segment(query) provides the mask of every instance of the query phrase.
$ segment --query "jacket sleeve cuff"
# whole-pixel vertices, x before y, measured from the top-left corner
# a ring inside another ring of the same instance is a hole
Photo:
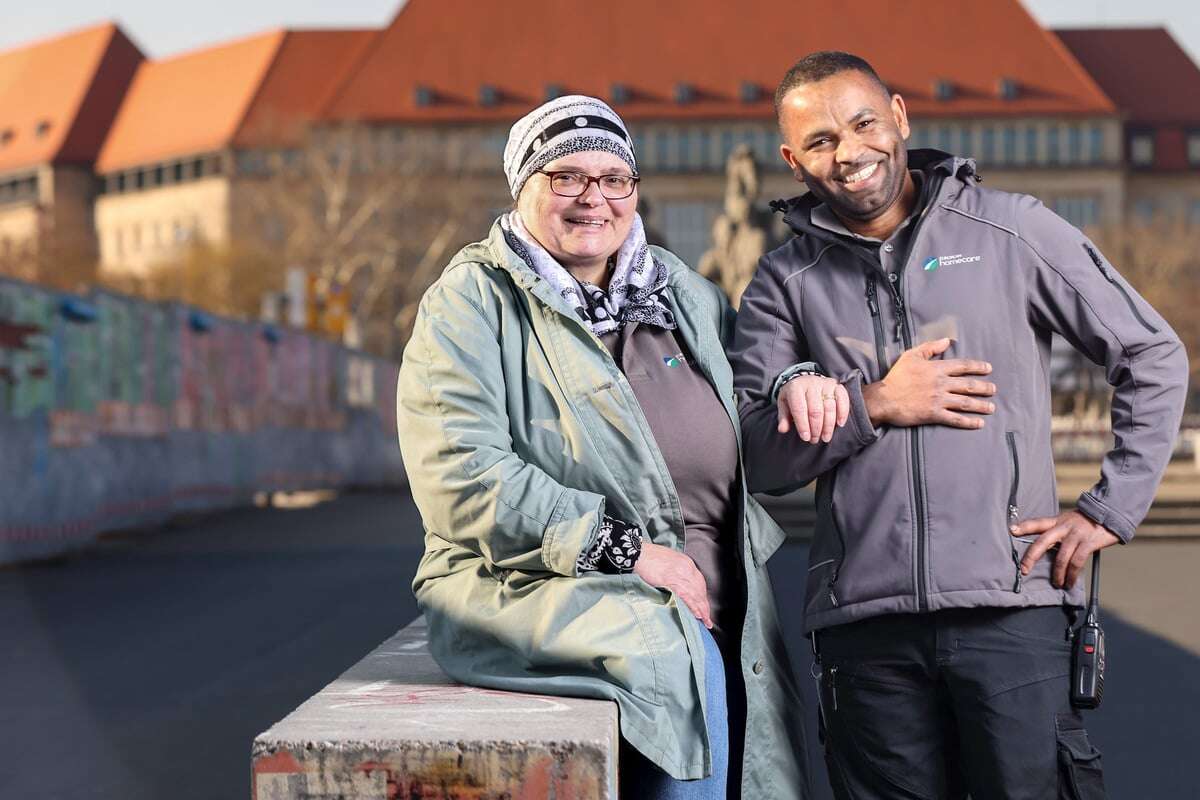
[[[1118,537],[1122,544],[1126,544],[1133,538],[1137,526],[1123,515],[1107,507],[1088,492],[1083,492],[1077,501],[1076,510],[1094,522],[1104,527]]]
[[[840,383],[846,390],[850,400],[850,413],[848,423],[861,447],[872,443],[880,437],[880,431],[872,425],[863,394],[862,390],[864,379],[863,373],[856,369],[840,379]]]
[[[577,563],[582,553],[594,542],[604,515],[605,498],[600,494],[566,488],[560,496],[544,532],[541,550],[543,562],[549,570],[558,574],[572,577],[577,575]]]
[[[801,362],[787,367],[775,380],[772,385],[770,393],[770,399],[773,404],[778,400],[778,396],[784,384],[794,377],[802,373],[814,373],[822,375],[827,375],[817,362],[808,361],[810,362]]]

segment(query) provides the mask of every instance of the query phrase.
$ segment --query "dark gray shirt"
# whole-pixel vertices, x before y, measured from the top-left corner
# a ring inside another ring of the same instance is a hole
[[[729,416],[704,374],[693,366],[690,353],[675,332],[654,326],[629,323],[620,330],[600,337],[627,378],[641,406],[674,483],[682,508],[685,527],[684,552],[694,560],[707,583],[709,601],[718,639],[736,627],[728,617],[733,610],[735,585],[734,532],[736,510],[733,499],[738,477],[737,439]]]

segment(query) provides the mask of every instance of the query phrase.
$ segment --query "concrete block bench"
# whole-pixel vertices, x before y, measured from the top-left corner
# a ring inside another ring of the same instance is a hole
[[[394,798],[455,798],[459,800],[616,800],[618,732],[616,704],[610,701],[543,696],[480,689],[457,684],[444,675],[428,652],[425,621],[420,617],[255,740],[252,749],[252,795],[255,800],[390,800]]]

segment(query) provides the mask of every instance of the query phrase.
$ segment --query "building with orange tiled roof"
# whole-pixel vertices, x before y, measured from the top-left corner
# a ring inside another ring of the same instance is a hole
[[[190,242],[203,241],[220,245],[237,238],[239,187],[264,171],[264,152],[297,145],[345,72],[377,31],[369,30],[277,30],[162,60],[145,62],[139,69],[102,147],[95,168],[104,184],[94,212],[100,241],[101,271],[108,276],[143,277],[158,263],[172,261]]]
[[[71,283],[89,271],[95,260],[96,244],[92,222],[92,204],[98,187],[93,168],[107,130],[143,56],[139,50],[119,28],[109,22],[0,53],[0,272],[60,284]]]
[[[452,126],[478,131],[478,149],[493,154],[497,171],[507,126],[530,107],[560,93],[585,93],[605,98],[628,120],[645,179],[641,189],[655,210],[650,222],[665,232],[667,243],[692,264],[707,245],[710,221],[720,207],[725,159],[736,144],[748,144],[764,169],[763,194],[783,197],[801,191],[780,160],[772,97],[777,82],[799,57],[817,49],[844,49],[867,57],[893,89],[905,96],[913,123],[913,143],[977,157],[990,185],[1036,193],[1078,224],[1092,225],[1121,216],[1123,189],[1120,116],[1108,96],[1057,37],[1040,26],[1016,0],[964,4],[953,0],[929,0],[901,7],[885,0],[863,0],[851,6],[829,0],[790,6],[766,0],[665,0],[652,4],[623,0],[599,4],[560,3],[555,0],[409,0],[391,23],[370,45],[325,110],[329,120],[436,129]],[[504,205],[503,182],[497,180],[496,205]]]
[[[1200,225],[1200,69],[1167,30],[1160,28],[1061,29],[1057,35],[1114,102],[1124,118],[1124,154],[1129,168],[1127,191],[1127,215],[1142,221],[1165,217],[1185,220]]]

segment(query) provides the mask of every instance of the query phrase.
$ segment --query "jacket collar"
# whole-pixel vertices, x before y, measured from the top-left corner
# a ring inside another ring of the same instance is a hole
[[[908,151],[908,169],[922,171],[926,179],[927,204],[935,203],[957,188],[983,180],[977,171],[975,159],[954,156],[935,149],[917,149]],[[786,199],[775,200],[770,203],[771,210],[785,214],[783,220],[796,235],[810,234],[822,240],[835,238],[835,234],[811,223],[811,210],[822,203],[809,191],[804,194]]]

